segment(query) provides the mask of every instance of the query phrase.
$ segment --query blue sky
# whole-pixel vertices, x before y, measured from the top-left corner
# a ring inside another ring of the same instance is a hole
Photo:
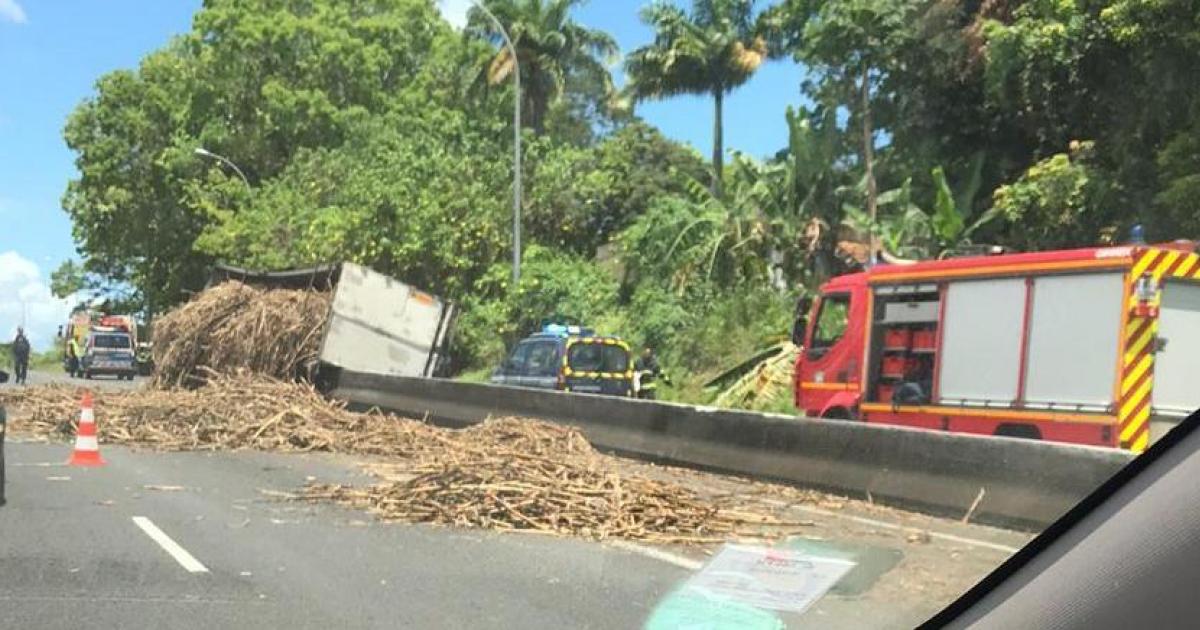
[[[60,135],[69,112],[90,94],[97,78],[108,71],[135,67],[141,57],[190,27],[191,16],[201,5],[199,0],[0,0],[0,337],[7,339],[24,318],[35,342],[44,345],[65,316],[66,306],[48,294],[48,272],[75,255],[70,223],[59,202],[68,180],[75,176],[73,157]],[[726,146],[760,156],[772,155],[786,141],[785,107],[800,102],[801,69],[791,62],[768,63],[748,84],[726,101]],[[712,104],[708,98],[683,97],[639,106],[639,113],[669,136],[692,145],[707,156],[711,150]],[[647,0],[593,0],[575,13],[579,22],[613,33],[624,53],[650,40],[651,33],[636,16]],[[444,0],[443,11],[451,22],[461,21],[468,0]]]

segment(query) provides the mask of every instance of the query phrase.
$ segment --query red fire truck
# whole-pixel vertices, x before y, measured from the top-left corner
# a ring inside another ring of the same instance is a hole
[[[1200,258],[1193,241],[1158,245],[1110,247],[952,259],[875,267],[865,272],[834,278],[822,287],[806,317],[798,317],[796,335],[804,348],[795,368],[795,405],[809,416],[909,426],[935,430],[1043,439],[1140,451],[1200,406]]]

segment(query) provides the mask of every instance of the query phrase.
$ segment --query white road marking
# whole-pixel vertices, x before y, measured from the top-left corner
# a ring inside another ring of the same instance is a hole
[[[698,570],[703,567],[703,562],[665,551],[621,540],[609,541],[610,546],[614,547],[661,561],[692,571]]]
[[[806,506],[792,505],[778,501],[770,500],[766,502],[818,515],[841,518],[866,525],[900,531],[927,531],[922,529],[904,526],[893,523]],[[1019,548],[961,536],[933,531],[928,531],[931,538],[938,539],[990,549],[1010,554],[1018,552]]]
[[[208,569],[186,550],[179,545],[147,518],[142,516],[132,516],[133,522],[170,555],[186,570],[192,573],[207,573]]]

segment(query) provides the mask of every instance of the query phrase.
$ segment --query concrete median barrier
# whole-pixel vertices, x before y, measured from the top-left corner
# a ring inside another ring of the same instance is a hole
[[[983,437],[676,404],[429,379],[380,376],[346,372],[341,375],[333,395],[361,408],[374,406],[455,426],[478,422],[489,416],[515,415],[538,418],[579,427],[597,448],[650,459],[781,481],[886,502],[938,514],[961,517],[984,491],[972,519],[1004,525],[1040,528],[1051,522],[1133,458],[1128,452],[1017,439]]]

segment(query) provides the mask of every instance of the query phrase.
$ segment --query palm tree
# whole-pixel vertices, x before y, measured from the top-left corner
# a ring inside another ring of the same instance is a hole
[[[601,85],[605,94],[613,93],[611,76],[605,64],[614,60],[619,51],[616,41],[606,32],[584,27],[570,18],[570,10],[587,0],[483,0],[483,4],[496,16],[510,36],[517,51],[521,76],[523,107],[529,114],[522,122],[539,134],[544,133],[546,116],[551,105],[562,95],[569,80],[578,80],[591,85]],[[493,22],[477,8],[472,8],[468,15],[469,30],[485,37],[501,47],[486,68],[486,80],[493,85],[506,81],[514,70],[512,58]]]
[[[757,33],[753,14],[754,0],[693,0],[690,15],[678,7],[661,1],[646,7],[641,14],[642,20],[655,29],[655,41],[632,52],[626,60],[627,90],[634,100],[658,99],[685,94],[708,94],[714,99],[713,186],[714,194],[721,195],[723,171],[723,102],[725,95],[746,82],[761,65],[767,53],[767,41]]]

